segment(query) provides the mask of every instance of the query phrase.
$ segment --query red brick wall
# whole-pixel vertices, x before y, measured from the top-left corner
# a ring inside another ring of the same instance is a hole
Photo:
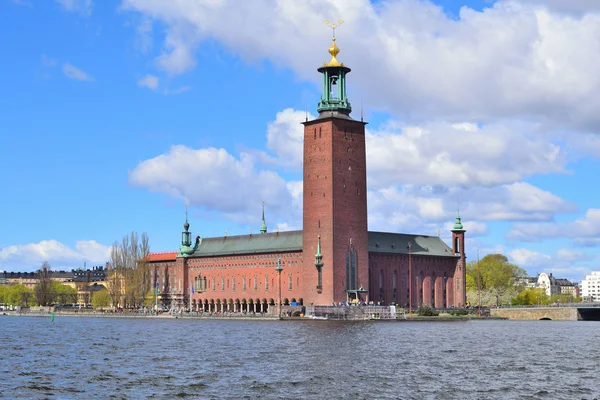
[[[357,253],[358,285],[368,288],[368,265],[366,175],[365,132],[363,122],[332,118],[305,122],[304,141],[303,242],[305,258],[303,281],[306,303],[327,304],[346,300],[346,251],[351,239]],[[323,289],[321,294],[317,292],[317,271],[314,264],[318,235],[321,235],[321,244],[324,264],[322,277]]]
[[[440,308],[444,307],[444,296],[443,288],[445,275],[446,281],[446,307],[455,306],[454,299],[454,287],[452,283],[452,278],[456,270],[457,258],[424,256],[411,254],[413,308],[417,308],[422,304]],[[370,276],[369,299],[375,302],[382,301],[386,306],[394,302],[403,307],[408,306],[409,300],[409,293],[408,284],[409,272],[408,254],[375,253],[371,252],[369,256]],[[380,296],[380,275],[381,275],[383,293]],[[393,295],[394,281],[396,285],[396,299]],[[421,302],[421,286],[423,290],[423,298]]]
[[[207,286],[204,292],[197,291],[191,295],[191,300],[197,302],[224,300],[228,301],[257,300],[278,303],[278,276],[276,272],[277,258],[281,257],[283,271],[281,273],[281,293],[282,303],[287,299],[290,303],[292,300],[305,302],[300,284],[302,264],[302,252],[290,252],[288,253],[246,254],[193,258],[187,259],[189,280],[193,284],[197,276],[207,277]],[[268,289],[265,284],[265,276],[269,278]],[[254,275],[257,279],[257,287],[254,289]],[[290,273],[292,282],[292,290],[289,289]],[[246,276],[246,289],[243,288],[243,280]],[[235,278],[235,290],[233,286],[233,278]],[[190,288],[188,283],[187,292],[189,294]],[[213,287],[213,277],[215,282]]]

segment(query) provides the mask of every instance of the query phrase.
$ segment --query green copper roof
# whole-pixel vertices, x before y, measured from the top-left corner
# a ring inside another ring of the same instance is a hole
[[[368,232],[368,251],[375,253],[385,253],[408,254],[408,242],[411,241],[411,248],[410,253],[415,255],[451,257],[455,257],[450,247],[437,236],[430,236],[407,234],[390,233],[382,232]]]
[[[455,231],[464,231],[463,225],[462,224],[460,215],[458,211],[457,210],[457,215],[454,226],[452,230]]]
[[[250,235],[227,236],[212,238],[203,238],[198,245],[191,257],[200,257],[245,254],[302,251],[302,230]],[[455,257],[450,247],[437,236],[429,236],[380,232],[368,232],[368,251],[375,253],[385,253],[408,254],[407,244],[411,241],[411,254],[448,257]]]
[[[211,238],[204,238],[193,255],[195,257],[222,255],[245,254],[279,252],[302,251],[302,231],[288,231],[284,232],[267,233],[254,235],[227,236]]]

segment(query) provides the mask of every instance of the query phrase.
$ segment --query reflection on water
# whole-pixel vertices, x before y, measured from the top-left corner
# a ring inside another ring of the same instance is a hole
[[[596,351],[600,327],[599,322],[514,321],[420,322],[255,321],[57,317],[53,323],[47,318],[0,316],[0,398],[53,398],[57,399],[108,398],[122,399],[139,398],[169,399],[181,397],[208,399],[549,399],[600,399],[597,371],[600,365],[600,354]]]

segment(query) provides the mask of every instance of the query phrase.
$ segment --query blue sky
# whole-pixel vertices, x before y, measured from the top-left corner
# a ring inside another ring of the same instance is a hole
[[[467,230],[469,259],[500,251],[533,275],[543,271],[578,281],[599,265],[600,213],[596,184],[600,175],[599,97],[600,5],[588,0],[450,1],[260,1],[58,0],[52,1],[0,0],[0,49],[4,61],[0,65],[4,95],[0,97],[0,207],[0,271],[33,271],[46,259],[56,269],[103,264],[111,244],[131,231],[148,232],[153,251],[175,250],[179,244],[186,201],[190,202],[190,223],[194,235],[209,236],[258,232],[262,199],[265,203],[269,230],[301,229],[301,124],[307,110],[314,117],[320,92],[318,68],[328,56],[331,33],[322,20],[346,20],[337,32],[340,60],[353,69],[347,86],[357,119],[362,108],[367,122],[369,229],[437,235],[447,240],[458,206]]]

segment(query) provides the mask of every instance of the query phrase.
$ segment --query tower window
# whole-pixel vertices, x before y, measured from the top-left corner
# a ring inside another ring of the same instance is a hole
[[[316,127],[314,130],[314,139],[316,139]]]

